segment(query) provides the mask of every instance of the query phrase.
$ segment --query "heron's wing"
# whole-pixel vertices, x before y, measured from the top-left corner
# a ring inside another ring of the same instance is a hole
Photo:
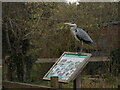
[[[78,39],[80,39],[87,43],[88,42],[89,43],[93,43],[93,41],[87,33],[83,30],[79,28],[77,28],[77,35],[76,35]]]

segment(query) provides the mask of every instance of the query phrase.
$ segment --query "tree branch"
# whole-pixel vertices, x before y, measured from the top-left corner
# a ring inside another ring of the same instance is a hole
[[[9,22],[11,26],[12,29],[11,30],[16,38],[17,38],[17,36],[13,29],[13,26],[10,18],[9,17]]]
[[[6,34],[6,35],[8,46],[10,53],[12,51],[10,41],[8,32],[8,28],[7,24],[5,24],[6,26],[6,30],[5,28]]]
[[[35,31],[35,29],[31,30],[29,33],[28,33],[25,35],[23,39],[27,37],[29,35]],[[39,17],[37,22],[35,26],[35,28],[37,27],[40,20],[40,17]]]

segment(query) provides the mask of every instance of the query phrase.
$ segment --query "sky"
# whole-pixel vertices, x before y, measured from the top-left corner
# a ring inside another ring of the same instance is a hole
[[[77,0],[67,0],[65,1],[73,3],[79,1]]]
[[[0,0],[2,2],[66,2],[64,1],[68,2],[72,2],[71,3],[79,1],[80,2],[116,2],[120,1],[120,0]]]
[[[72,3],[76,3],[76,5],[79,5],[78,0],[65,0],[68,4],[69,2]],[[81,0],[79,0],[79,1],[80,1]]]
[[[68,2],[74,3],[77,2],[75,3],[80,2],[100,2],[98,1],[103,2],[116,2],[120,1],[120,0],[64,0]]]

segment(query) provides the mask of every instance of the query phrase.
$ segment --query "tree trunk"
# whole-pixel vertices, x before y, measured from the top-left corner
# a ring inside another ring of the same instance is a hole
[[[13,80],[12,75],[12,71],[13,73],[12,68],[11,57],[10,56],[6,56],[5,59],[5,63],[7,70],[7,77],[6,75],[7,79],[7,80],[12,81]]]
[[[23,82],[26,82],[26,73],[27,75],[26,71],[27,72],[26,68],[26,64],[24,56],[25,57],[24,55],[22,61],[23,59]]]

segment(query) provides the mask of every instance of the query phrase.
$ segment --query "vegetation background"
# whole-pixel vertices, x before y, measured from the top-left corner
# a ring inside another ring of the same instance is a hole
[[[39,58],[57,58],[65,51],[76,52],[76,48],[80,47],[81,46],[80,42],[76,41],[71,35],[69,29],[71,29],[63,24],[66,22],[75,22],[78,26],[79,27],[84,29],[91,37],[95,43],[95,45],[94,46],[90,46],[86,44],[84,44],[84,52],[90,53],[94,56],[107,57],[110,59],[110,62],[104,62],[105,64],[104,66],[100,66],[104,69],[101,70],[104,71],[105,66],[107,71],[98,73],[103,75],[102,76],[106,73],[107,73],[108,77],[111,79],[111,74],[114,82],[118,80],[113,78],[113,76],[118,77],[119,72],[120,56],[119,58],[120,52],[120,48],[118,43],[119,41],[118,34],[120,22],[119,14],[118,9],[119,11],[119,3],[117,2],[94,2],[96,3],[80,2],[78,5],[69,3],[70,4],[63,2],[50,2],[52,3],[44,2],[25,2],[21,3],[17,2],[16,3],[12,2],[7,2],[2,4],[2,14],[3,22],[2,27],[3,33],[2,33],[3,61],[3,80],[7,80],[14,81],[31,83],[36,81],[40,81],[42,77],[51,66],[52,64],[46,63],[48,64],[36,64],[35,61]],[[113,82],[111,87],[115,87],[117,86],[113,84]],[[87,82],[87,79],[85,79],[85,82]],[[102,85],[101,87],[106,87]],[[94,68],[94,64],[92,67]],[[110,74],[108,75],[108,71]],[[88,81],[89,83],[90,85],[90,81]],[[92,86],[95,87],[95,85]]]

